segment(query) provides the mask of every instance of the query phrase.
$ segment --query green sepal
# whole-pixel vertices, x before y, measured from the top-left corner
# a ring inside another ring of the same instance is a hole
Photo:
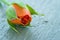
[[[17,29],[16,28],[15,24],[11,23],[7,18],[8,23],[13,30],[18,33],[19,33]]]
[[[38,14],[41,16],[45,16],[45,14]]]
[[[32,16],[33,15],[37,15],[44,16],[44,14],[41,14],[35,11],[32,7],[27,4],[26,5],[26,6],[30,12]]]
[[[12,19],[16,19],[17,18],[16,13],[13,7],[11,6],[9,6],[6,12],[7,19],[11,20]]]
[[[32,16],[33,15],[38,15],[38,14],[32,7],[27,4],[26,6],[30,12]]]

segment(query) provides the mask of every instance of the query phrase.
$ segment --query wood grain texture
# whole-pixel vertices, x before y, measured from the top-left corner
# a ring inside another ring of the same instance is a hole
[[[18,28],[18,29],[20,32],[20,34],[18,34],[11,29],[10,28],[6,20],[6,13],[5,15],[6,6],[3,4],[2,3],[3,7],[4,8],[0,9],[0,40],[60,40],[60,0],[20,0],[22,1],[25,3],[26,3],[30,5],[37,11],[40,13],[42,13],[46,15],[44,17],[38,16],[33,16],[32,15],[33,19],[31,23],[31,25],[34,27],[24,28]],[[11,1],[13,0],[8,0],[12,2],[16,0]],[[47,21],[49,22],[46,22]],[[18,0],[18,1],[19,1],[19,0]]]

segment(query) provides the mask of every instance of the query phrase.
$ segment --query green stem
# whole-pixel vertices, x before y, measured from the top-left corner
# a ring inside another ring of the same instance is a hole
[[[2,4],[0,2],[0,8],[2,8]]]
[[[2,0],[0,1],[8,6],[11,4],[5,0]]]

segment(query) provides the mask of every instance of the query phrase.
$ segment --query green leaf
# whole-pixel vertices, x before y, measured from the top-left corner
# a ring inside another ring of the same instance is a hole
[[[9,6],[6,12],[7,19],[9,19],[9,20],[17,18],[16,13],[13,7],[11,6]]]
[[[8,23],[13,30],[18,33],[19,33],[17,29],[16,28],[15,24],[12,24],[7,18]]]
[[[26,5],[29,10],[32,16],[33,15],[38,15],[38,13],[31,7],[27,4],[28,5]]]

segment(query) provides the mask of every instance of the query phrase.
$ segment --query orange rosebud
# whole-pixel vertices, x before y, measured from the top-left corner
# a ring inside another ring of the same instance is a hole
[[[12,23],[16,24],[20,24],[24,25],[24,26],[29,24],[31,22],[32,18],[29,10],[25,8],[21,7],[17,4],[15,4],[17,3],[13,4],[13,6],[16,12],[16,14],[18,18],[16,19],[11,20]]]

